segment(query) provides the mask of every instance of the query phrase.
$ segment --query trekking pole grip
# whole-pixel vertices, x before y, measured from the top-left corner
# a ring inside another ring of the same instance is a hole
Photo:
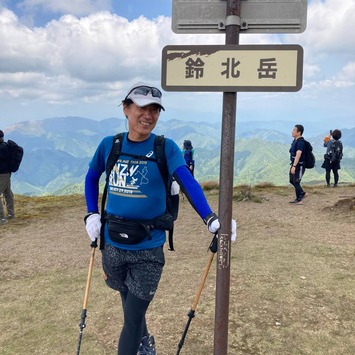
[[[217,252],[218,244],[218,233],[217,231],[214,235],[214,236],[209,247],[209,249],[212,253],[216,253]]]

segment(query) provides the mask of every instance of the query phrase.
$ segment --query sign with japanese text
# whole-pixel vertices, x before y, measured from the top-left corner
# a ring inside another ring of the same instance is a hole
[[[182,46],[167,46],[163,48],[162,59],[162,88],[167,91],[222,91],[227,92],[250,91],[299,91],[302,86],[303,74],[303,48],[298,45],[206,45]]]

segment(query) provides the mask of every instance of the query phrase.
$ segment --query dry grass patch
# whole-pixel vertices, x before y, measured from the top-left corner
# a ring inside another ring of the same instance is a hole
[[[201,186],[204,191],[214,191],[219,190],[219,182],[217,181],[209,181],[201,183]]]
[[[251,188],[251,193],[261,198],[264,203],[249,203],[233,200],[233,216],[238,220],[238,237],[231,250],[229,325],[229,355],[255,354],[266,355],[284,354],[351,355],[355,353],[355,301],[355,255],[354,236],[355,214],[353,210],[343,213],[341,218],[332,218],[333,212],[325,207],[334,207],[342,198],[353,194],[353,187],[340,187],[336,189],[326,189],[322,187],[306,187],[310,195],[302,206],[293,206],[287,203],[294,192],[291,187],[258,186]],[[86,234],[82,218],[86,212],[83,196],[33,198],[16,196],[17,219],[2,227],[0,237],[2,245],[0,257],[0,310],[2,317],[0,328],[0,353],[6,355],[28,354],[72,354],[76,352],[81,311],[90,256],[90,241]],[[174,253],[166,252],[166,265],[158,291],[147,316],[149,328],[156,338],[158,354],[175,354],[188,318],[187,314],[195,297],[209,255],[207,250],[212,236],[186,200],[182,198],[179,218],[176,224]],[[89,296],[87,323],[82,342],[82,354],[115,354],[119,331],[122,321],[118,295],[106,287],[101,276],[101,255],[97,249],[91,290]],[[213,354],[216,260],[214,260],[182,350],[181,354],[202,355]],[[218,195],[214,189],[206,194],[214,210],[218,210]]]

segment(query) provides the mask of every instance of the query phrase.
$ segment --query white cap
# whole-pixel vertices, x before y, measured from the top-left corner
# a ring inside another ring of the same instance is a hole
[[[131,99],[136,105],[140,107],[144,107],[151,104],[158,104],[165,112],[165,110],[162,104],[162,94],[161,90],[147,83],[140,82],[133,85],[128,92],[128,93],[124,100]]]

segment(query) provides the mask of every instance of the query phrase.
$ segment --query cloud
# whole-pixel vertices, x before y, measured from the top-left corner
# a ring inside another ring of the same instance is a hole
[[[107,10],[107,11],[111,10],[111,0],[59,0],[24,0],[18,4],[18,7],[22,9],[26,12],[34,12],[38,10],[42,10],[43,12],[47,12],[67,14],[72,14],[78,16],[84,16],[98,11]]]
[[[161,48],[159,33],[169,26],[170,21],[166,18],[162,17],[155,22],[142,17],[130,22],[124,18],[107,12],[99,12],[80,19],[72,15],[66,15],[57,20],[53,20],[44,27],[32,29],[20,23],[19,19],[9,10],[3,9],[0,13],[0,70],[10,83],[11,76],[15,84],[20,73],[25,85],[27,76],[32,78],[35,73],[42,76],[41,81],[33,81],[33,86],[41,87],[42,83],[51,84],[52,88],[63,84],[63,77],[67,78],[66,83],[68,91],[82,89],[86,87],[92,89],[93,84],[104,90],[117,89],[115,84],[143,76],[148,80],[157,80],[160,76]],[[85,95],[97,95],[97,90],[86,90]]]
[[[24,0],[18,4],[26,14],[40,10],[44,12],[68,13],[51,21],[40,27],[26,25],[22,18],[4,7],[0,8],[0,100],[18,99],[20,104],[36,101],[59,105],[74,105],[98,103],[110,105],[124,95],[126,88],[133,82],[144,80],[159,86],[161,74],[161,59],[162,48],[167,45],[224,44],[225,36],[221,34],[209,35],[176,34],[171,31],[171,17],[159,16],[152,20],[142,16],[131,21],[110,11],[110,1],[106,0],[99,1],[81,0],[76,1],[38,0]],[[288,94],[282,97],[312,97],[322,101],[322,93],[342,97],[345,90],[353,90],[355,81],[355,21],[355,0],[331,0],[321,1],[309,1],[307,28],[303,34],[283,35],[266,34],[260,35],[243,34],[240,38],[240,44],[302,44],[305,53],[304,70],[304,86],[299,94]],[[215,105],[213,98],[217,94],[177,93],[166,93],[165,97],[171,107],[181,107],[181,102],[185,102],[195,109],[193,105],[207,107],[209,111],[220,110],[220,97]],[[257,94],[245,95],[241,97],[251,97],[250,103],[254,100]],[[269,94],[268,99],[279,95]]]
[[[320,71],[321,70],[318,65],[311,65],[305,64],[303,70],[303,72],[304,76],[310,78],[316,76]]]
[[[131,21],[117,15],[103,11],[79,18],[72,15],[65,15],[57,20],[52,20],[44,27],[29,27],[21,23],[20,19],[12,12],[3,8],[0,13],[0,70],[2,77],[6,78],[7,86],[0,85],[0,95],[17,97],[32,98],[34,93],[39,94],[43,89],[42,98],[48,97],[48,91],[54,91],[52,100],[61,100],[60,92],[65,103],[70,94],[74,100],[80,98],[91,101],[97,96],[101,99],[106,95],[109,100],[115,91],[116,96],[119,89],[128,81],[143,80],[160,84],[161,60],[161,49],[168,44],[190,43],[203,44],[221,42],[223,36],[210,36],[207,43],[203,41],[203,37],[197,38],[193,35],[176,35],[171,30],[171,18],[161,16],[152,21],[142,16]],[[26,94],[27,84],[32,79],[33,92]],[[18,90],[19,77],[23,83],[23,90]],[[14,88],[8,89],[12,80]],[[40,3],[32,1],[32,5]],[[65,84],[65,91],[61,86]]]
[[[355,37],[351,34],[355,32],[355,1],[351,0],[338,1],[336,0],[317,0],[308,2],[307,27],[304,33],[297,35],[285,35],[283,39],[285,43],[299,43],[304,49],[304,84],[302,90],[302,95],[312,97],[319,101],[323,100],[326,106],[333,97],[345,97],[349,96],[348,91],[355,87],[355,78],[353,74],[353,65],[355,54]],[[344,103],[343,106],[349,106],[350,102]]]
[[[339,79],[346,80],[352,80],[354,85],[355,79],[355,62],[349,62],[341,71],[338,75]]]
[[[317,58],[324,53],[331,54],[335,52],[338,54],[350,54],[354,55],[355,51],[355,37],[353,34],[355,31],[355,23],[353,19],[355,18],[355,1],[351,0],[329,0],[323,1],[317,0],[310,3],[308,7],[307,30],[299,36],[299,42],[304,44],[312,55],[316,54]]]

